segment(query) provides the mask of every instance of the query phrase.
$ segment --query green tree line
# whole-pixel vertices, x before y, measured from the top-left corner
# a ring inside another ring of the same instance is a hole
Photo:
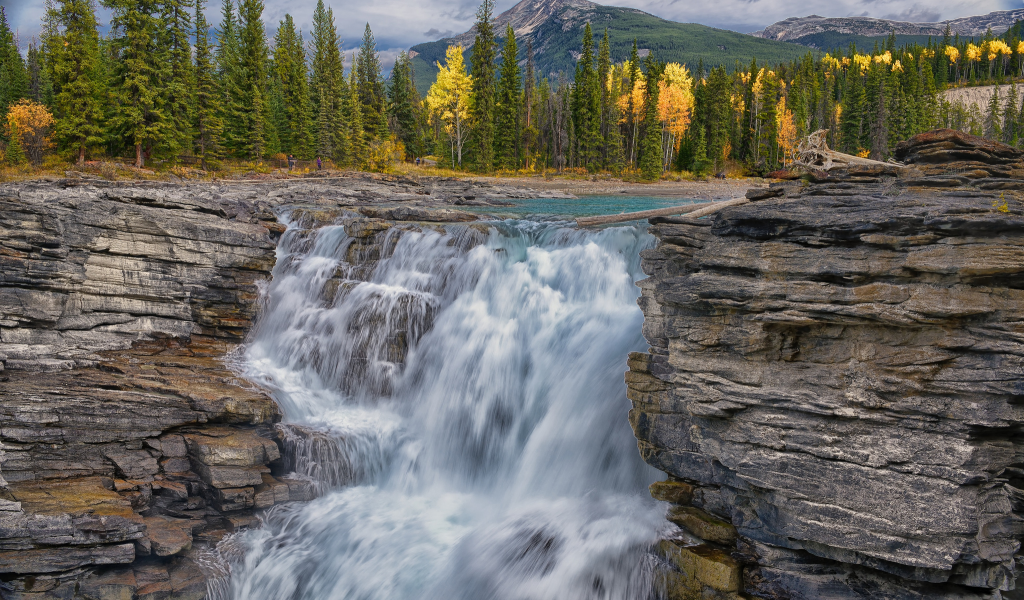
[[[664,63],[634,47],[628,61],[612,64],[608,34],[585,25],[574,73],[539,78],[529,41],[523,56],[512,27],[496,32],[493,0],[484,0],[477,13],[476,36],[467,67],[461,48],[452,47],[425,102],[417,94],[411,58],[401,53],[386,80],[369,23],[347,77],[332,9],[318,1],[308,43],[287,14],[269,40],[262,21],[263,0],[223,0],[219,30],[208,27],[203,0],[101,0],[113,15],[109,35],[99,36],[93,0],[48,0],[41,39],[22,57],[0,11],[0,111],[25,98],[45,105],[53,114],[53,138],[58,150],[82,162],[91,154],[132,155],[140,167],[149,158],[197,157],[206,164],[228,157],[253,160],[281,153],[307,159],[319,156],[341,166],[377,169],[401,148],[408,158],[429,155],[454,168],[482,172],[555,169],[586,173],[607,172],[653,180],[666,171],[721,172],[727,164],[741,165],[747,172],[765,174],[791,162],[798,138],[826,128],[831,148],[884,160],[900,140],[938,126],[961,128],[1018,144],[1024,136],[1024,120],[1016,87],[1009,101],[997,97],[987,112],[942,101],[938,91],[968,81],[1011,80],[1024,59],[1017,26],[1000,38],[990,35],[978,43],[950,38],[897,48],[894,35],[865,54],[856,50],[811,53],[791,62],[734,66]]]
[[[306,160],[319,156],[345,166],[362,167],[384,148],[392,151],[400,140],[415,153],[424,125],[415,119],[420,110],[407,54],[399,55],[387,86],[371,29],[368,24],[349,77],[345,77],[344,60],[332,10],[318,1],[308,44],[288,14],[269,40],[262,20],[263,0],[223,0],[219,31],[210,29],[203,0],[100,0],[112,15],[109,34],[100,37],[94,0],[47,0],[40,41],[30,43],[26,59],[20,54],[5,15],[0,7],[0,115],[25,98],[45,106],[53,115],[52,140],[57,150],[82,162],[90,155],[131,156],[141,168],[148,158],[198,157],[205,165],[223,158],[258,159],[282,153]]]

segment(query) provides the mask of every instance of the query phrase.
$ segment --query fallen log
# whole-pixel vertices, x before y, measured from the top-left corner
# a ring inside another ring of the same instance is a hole
[[[580,217],[576,219],[577,227],[584,227],[632,221],[660,217],[688,214],[694,218],[711,214],[726,207],[742,204],[751,201],[746,198],[733,198],[733,199],[715,202],[705,202],[667,208],[591,217]]]

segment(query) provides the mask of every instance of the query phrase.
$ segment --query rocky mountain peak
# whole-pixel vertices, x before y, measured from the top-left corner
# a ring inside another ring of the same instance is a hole
[[[549,19],[559,15],[567,10],[588,11],[596,8],[600,5],[588,0],[524,0],[499,15],[495,19],[495,29],[499,36],[504,33],[506,26],[511,24],[517,36],[529,35],[537,28]],[[466,48],[472,47],[477,31],[475,26],[466,32],[450,38],[451,43],[458,44]]]
[[[993,33],[1000,34],[1009,29],[1015,22],[1024,18],[1024,8],[1005,11],[998,11],[983,15],[959,18],[938,22],[907,22],[867,17],[836,17],[830,18],[813,15],[805,17],[793,17],[777,22],[763,30],[750,34],[758,37],[780,41],[789,41],[806,36],[827,32],[859,35],[871,37],[884,36],[894,32],[898,35],[921,35],[942,36],[948,24],[952,33],[964,36],[982,36],[990,29]]]

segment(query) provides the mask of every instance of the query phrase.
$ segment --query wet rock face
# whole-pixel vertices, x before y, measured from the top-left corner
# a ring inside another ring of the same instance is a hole
[[[683,531],[666,549],[679,599],[704,593],[733,593],[731,574],[741,575],[740,591],[760,598],[985,598],[1014,589],[1024,525],[1024,239],[1024,205],[1014,193],[964,183],[939,191],[927,181],[948,178],[952,170],[1006,171],[1005,183],[1018,185],[1019,152],[941,132],[922,135],[901,146],[912,168],[838,173],[774,186],[782,195],[722,211],[713,220],[657,219],[651,229],[661,243],[643,254],[642,306],[650,352],[631,355],[627,382],[633,406],[630,416],[644,460],[671,476],[651,493],[676,505],[668,515]],[[711,560],[723,574],[717,584],[703,571],[683,567]]]
[[[287,228],[275,215],[287,214],[301,243],[325,225],[341,224],[352,238],[349,248],[354,273],[337,274],[323,292],[325,304],[348,292],[343,283],[367,275],[379,259],[388,255],[403,232],[476,219],[471,213],[450,208],[459,204],[498,205],[504,199],[529,195],[527,190],[441,179],[419,181],[392,177],[356,176],[253,184],[239,183],[186,185],[68,181],[0,184],[0,598],[205,598],[208,578],[221,576],[210,550],[225,534],[259,524],[255,512],[284,502],[313,499],[318,493],[316,480],[281,455],[299,436],[279,424],[281,413],[271,396],[233,372],[229,360],[257,317],[261,287],[270,277],[279,240]],[[414,324],[398,319],[385,342],[389,360],[402,362],[409,342],[419,333]]]

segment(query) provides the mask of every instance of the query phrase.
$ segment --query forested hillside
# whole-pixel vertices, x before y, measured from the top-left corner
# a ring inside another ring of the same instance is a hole
[[[792,60],[802,55],[806,50],[793,44],[766,40],[743,34],[690,23],[686,24],[668,21],[634,9],[575,2],[571,4],[553,3],[552,14],[523,34],[513,19],[519,46],[518,62],[525,62],[527,41],[533,43],[537,73],[552,80],[556,80],[560,72],[572,77],[580,51],[580,43],[585,25],[590,22],[592,30],[600,34],[608,29],[611,61],[620,62],[628,58],[635,38],[642,55],[651,50],[660,60],[694,65],[701,61],[708,66],[724,66],[731,71],[737,60],[746,63],[755,56],[761,61],[775,63]],[[409,50],[416,73],[416,87],[424,95],[437,74],[436,62],[444,60],[447,46],[463,40],[444,39],[414,46]],[[463,43],[467,62],[472,51],[471,43]],[[503,13],[495,19],[499,25],[508,20]],[[506,12],[517,11],[517,6]]]

